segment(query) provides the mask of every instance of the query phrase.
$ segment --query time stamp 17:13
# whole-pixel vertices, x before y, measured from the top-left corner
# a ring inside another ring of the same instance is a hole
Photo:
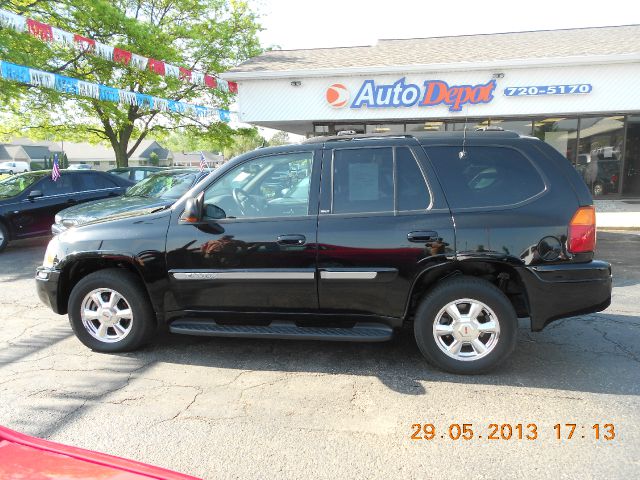
[[[540,439],[540,435],[548,437],[549,432],[555,440],[560,441],[566,440],[585,439],[606,442],[616,439],[617,432],[614,423],[596,423],[584,425],[573,423],[559,423],[550,428],[540,427],[535,423],[494,423],[481,425],[466,423],[453,423],[437,429],[434,424],[428,423],[422,424],[416,423],[411,425],[410,439],[418,441],[423,440],[447,439],[455,441],[484,440],[495,441],[521,440],[532,441]]]

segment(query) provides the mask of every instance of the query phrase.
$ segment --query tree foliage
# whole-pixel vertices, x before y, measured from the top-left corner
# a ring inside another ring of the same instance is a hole
[[[260,30],[255,15],[243,0],[0,0],[0,7],[51,24],[56,27],[152,58],[213,75],[261,52],[256,34]],[[37,138],[108,141],[114,150],[118,166],[126,166],[130,157],[146,136],[160,138],[174,130],[191,132],[190,136],[228,147],[234,132],[227,124],[207,119],[189,117],[181,113],[146,110],[136,105],[128,106],[102,102],[97,100],[70,96],[56,91],[20,85],[0,79],[0,135],[24,135]],[[226,108],[233,99],[231,94],[124,66],[90,55],[85,55],[71,47],[43,42],[27,34],[0,27],[0,59],[42,70],[141,93],[219,108]]]
[[[291,143],[291,141],[288,133],[284,131],[277,131],[271,138],[268,142],[270,146],[276,146],[283,145]]]

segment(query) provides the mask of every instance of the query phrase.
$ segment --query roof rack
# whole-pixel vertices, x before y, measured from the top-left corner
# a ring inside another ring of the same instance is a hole
[[[432,138],[436,136],[448,137],[449,138],[466,135],[467,138],[476,138],[488,135],[492,135],[510,138],[521,137],[519,133],[508,130],[496,130],[490,129],[477,131],[468,129],[465,134],[462,130],[458,131],[440,132],[421,132],[413,134],[392,134],[388,133],[326,136],[311,137],[303,141],[304,144],[329,143],[336,142],[357,141],[368,140],[391,139],[412,138],[418,140],[422,138]]]
[[[414,135],[408,134],[356,134],[354,135],[346,135],[324,136],[312,137],[305,140],[301,143],[319,143],[338,142],[347,141],[370,140],[382,139],[405,138],[415,138]]]

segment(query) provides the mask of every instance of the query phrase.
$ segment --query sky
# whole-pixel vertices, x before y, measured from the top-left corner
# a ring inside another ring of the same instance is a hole
[[[636,0],[609,0],[605,1],[581,0],[528,1],[484,0],[417,0],[252,0],[253,7],[260,13],[264,31],[259,35],[264,47],[275,46],[286,49],[314,48],[343,46],[372,45],[379,39],[427,37],[487,33],[634,24],[640,24],[640,7]]]

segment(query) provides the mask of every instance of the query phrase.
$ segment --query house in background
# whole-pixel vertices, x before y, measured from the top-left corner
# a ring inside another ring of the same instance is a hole
[[[29,143],[31,144],[17,144],[11,143],[9,144],[0,144],[0,162],[11,161],[22,161],[36,164],[33,166],[37,168],[43,164],[45,158],[56,152],[61,152],[59,147]]]
[[[33,168],[42,168],[45,159],[56,153],[60,154],[64,152],[67,156],[70,165],[77,164],[86,164],[97,170],[107,170],[116,167],[115,153],[109,145],[101,144],[42,141],[33,141],[29,139],[22,138],[0,145],[0,161],[26,161],[31,163]],[[170,151],[162,146],[155,140],[143,140],[129,160],[129,166],[151,165],[156,155],[159,166],[170,166],[172,163]],[[129,149],[133,146],[134,142],[130,142]]]

